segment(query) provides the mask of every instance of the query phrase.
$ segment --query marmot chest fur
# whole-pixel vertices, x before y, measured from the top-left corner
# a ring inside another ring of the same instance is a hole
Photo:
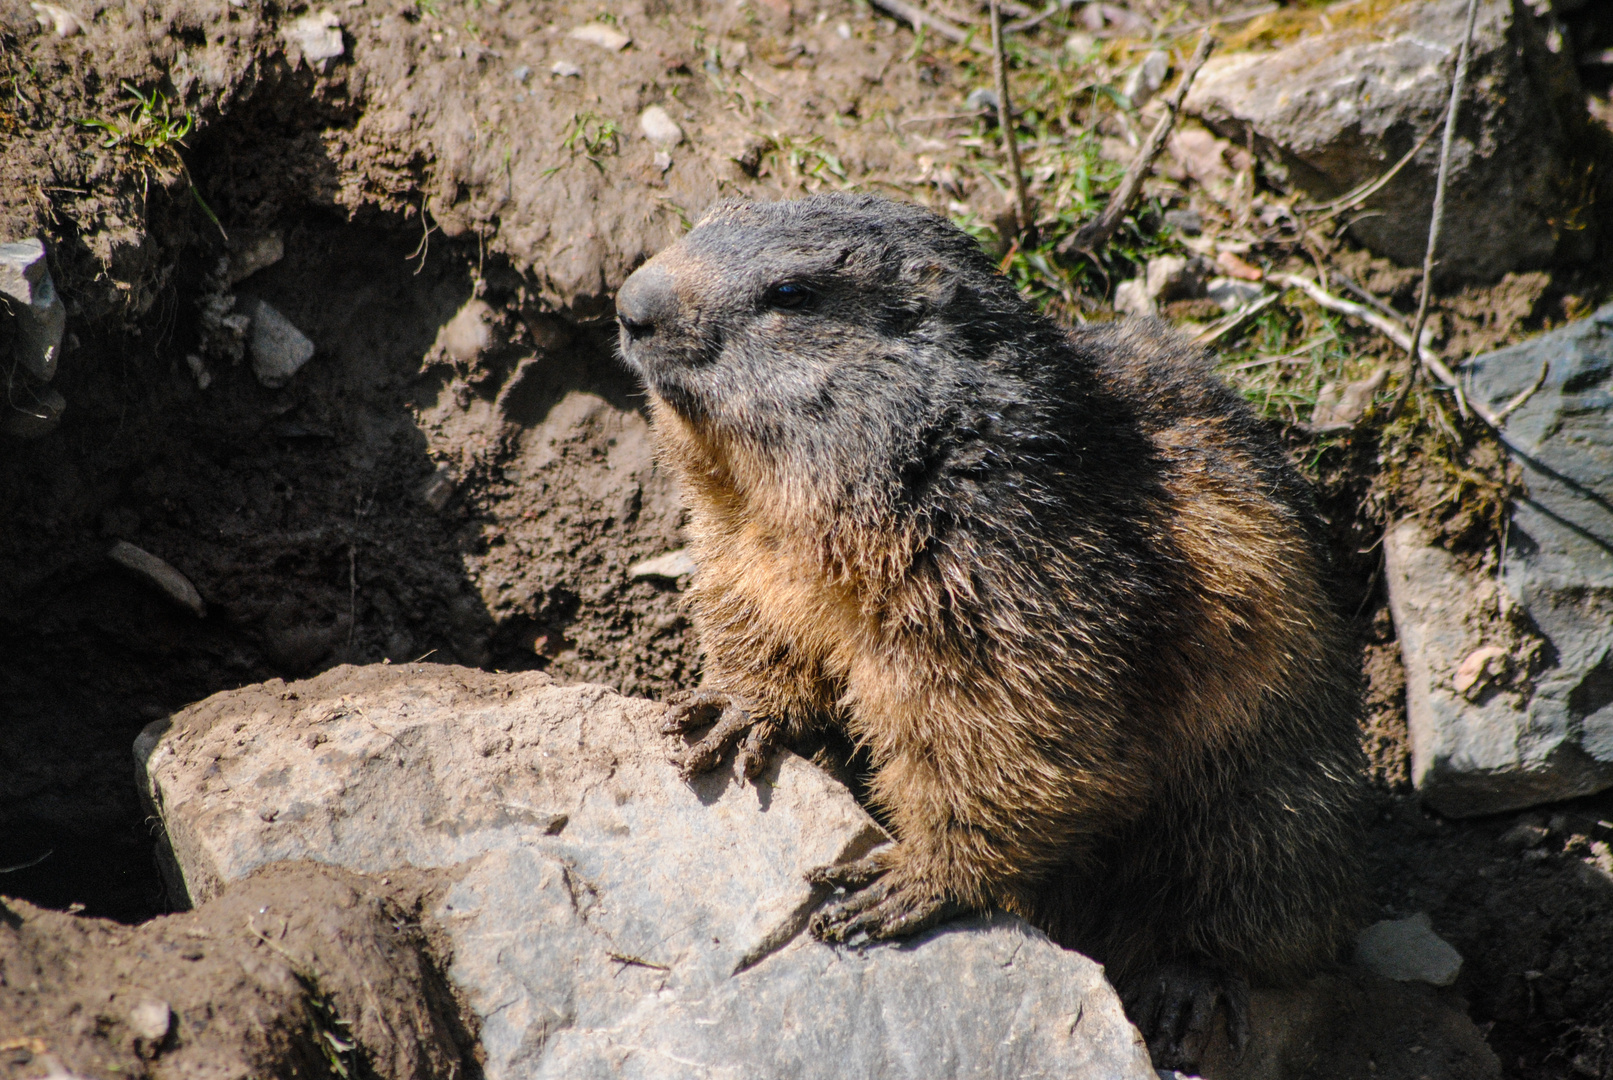
[[[1237,1037],[1244,980],[1286,980],[1330,960],[1353,922],[1357,865],[1355,679],[1324,581],[1326,561],[1306,489],[1265,427],[1209,370],[1206,357],[1153,322],[1066,330],[1036,312],[961,231],[924,210],[875,198],[832,195],[774,204],[723,205],[629,278],[618,298],[622,353],[647,384],[660,451],[682,483],[699,570],[691,596],[707,664],[707,688],[674,706],[676,725],[716,724],[685,759],[690,772],[710,767],[736,742],[749,774],[779,742],[823,724],[837,726],[869,751],[873,797],[895,830],[895,844],[821,877],[853,891],[813,924],[824,939],[907,935],[954,911],[1001,905],[1105,963],[1162,1063],[1175,1058],[1218,998],[1229,1003]]]

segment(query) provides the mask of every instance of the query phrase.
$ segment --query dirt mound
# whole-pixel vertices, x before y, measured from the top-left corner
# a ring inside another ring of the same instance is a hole
[[[407,1080],[475,1072],[472,1034],[461,1029],[458,1012],[417,923],[420,893],[325,866],[283,862],[266,868],[217,901],[190,913],[156,919],[136,928],[39,909],[23,901],[0,899],[0,1019],[5,1028],[0,1075],[20,1078],[65,1070],[74,1075],[250,1077],[356,1075]]]

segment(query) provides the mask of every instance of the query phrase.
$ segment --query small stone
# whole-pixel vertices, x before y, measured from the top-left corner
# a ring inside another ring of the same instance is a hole
[[[201,618],[206,616],[206,606],[193,584],[180,572],[164,560],[126,541],[119,541],[108,551],[108,557],[114,562],[136,573]]]
[[[1453,678],[1453,686],[1457,692],[1470,700],[1475,700],[1483,690],[1497,678],[1505,674],[1509,664],[1506,650],[1493,646],[1485,646],[1471,652],[1460,664]]]
[[[682,129],[664,108],[658,105],[652,105],[642,112],[639,121],[640,131],[655,145],[668,149],[677,145],[685,137]]]
[[[1132,71],[1125,84],[1122,91],[1135,107],[1140,108],[1158,92],[1170,70],[1170,57],[1164,50],[1153,50],[1148,53],[1140,64]]]
[[[631,43],[631,37],[614,27],[598,22],[584,24],[571,30],[567,36],[572,39],[589,43],[613,52],[621,51]]]
[[[1497,842],[1507,849],[1521,852],[1538,848],[1550,838],[1550,830],[1539,822],[1524,820],[1514,825],[1498,837]]]
[[[843,40],[849,40],[852,36],[852,32],[848,23],[841,22],[836,25],[835,32]]]
[[[440,341],[447,352],[456,363],[467,366],[474,365],[493,344],[493,334],[490,322],[493,316],[492,308],[484,301],[474,297],[442,328]]]
[[[1188,209],[1173,209],[1165,213],[1164,218],[1167,225],[1184,235],[1195,236],[1200,234],[1203,229],[1203,217],[1195,211]]]
[[[341,26],[338,17],[328,10],[303,15],[282,30],[282,36],[310,66],[323,73],[330,61],[343,55],[344,49]],[[293,66],[297,63],[294,55]]]
[[[21,380],[12,380],[11,393],[0,424],[0,430],[11,437],[26,441],[37,439],[47,435],[59,425],[67,404],[62,395],[51,388],[28,389],[21,385]]]
[[[209,388],[213,381],[213,376],[206,366],[202,357],[193,353],[186,356],[187,365],[192,372],[199,389],[205,390]]]
[[[228,252],[226,280],[229,285],[234,285],[263,269],[280,261],[284,255],[283,235],[278,231],[244,232],[233,235],[228,246]]]
[[[561,59],[554,62],[550,70],[552,75],[563,78],[572,77],[580,77],[582,70],[578,65],[567,60]]]
[[[986,88],[977,88],[969,93],[965,100],[965,106],[966,110],[996,113],[999,106],[999,100],[995,92]]]
[[[1160,256],[1148,261],[1145,275],[1146,291],[1149,297],[1156,301],[1166,301],[1197,298],[1203,295],[1205,287],[1199,261],[1177,256]]]
[[[673,159],[671,155],[664,150],[655,152],[653,159],[653,164],[656,170],[664,175],[673,166]]]
[[[49,3],[34,2],[29,5],[36,13],[36,19],[41,26],[52,29],[59,38],[67,38],[87,31],[86,21],[66,9]]]
[[[1224,277],[1212,278],[1206,285],[1206,296],[1226,311],[1231,312],[1257,299],[1265,293],[1264,288],[1257,284]]]
[[[172,1009],[166,1001],[148,999],[140,1002],[129,1012],[128,1027],[132,1035],[154,1049],[168,1037],[172,1026]]]
[[[1124,281],[1117,287],[1114,302],[1115,310],[1120,313],[1143,317],[1153,317],[1157,315],[1157,310],[1152,297],[1148,293],[1146,280],[1140,278]]]
[[[419,493],[419,500],[435,512],[441,512],[454,495],[456,488],[450,471],[445,466],[440,468],[422,484]]]
[[[524,85],[530,77],[531,73],[531,68],[527,65],[520,65],[511,71],[511,78],[518,84]]]
[[[1455,981],[1462,965],[1462,958],[1456,950],[1433,931],[1430,916],[1425,913],[1418,913],[1405,919],[1380,921],[1367,928],[1358,936],[1355,956],[1356,962],[1379,975],[1400,982],[1420,981],[1436,986],[1449,986]]]
[[[1078,32],[1069,35],[1065,41],[1064,49],[1073,55],[1084,59],[1090,57],[1097,51],[1098,46],[1097,39],[1090,34]]]
[[[629,569],[629,575],[631,579],[650,578],[660,578],[672,580],[693,575],[698,569],[698,565],[686,547],[632,565]]]
[[[38,237],[0,245],[0,294],[18,302],[7,306],[16,314],[18,331],[15,347],[17,358],[24,370],[39,380],[48,382],[55,374],[65,330],[66,308],[56,290],[48,269],[44,244]]]
[[[269,388],[283,387],[314,354],[316,346],[298,328],[267,302],[255,298],[242,301],[243,312],[251,319],[248,351],[256,377],[261,384]]]

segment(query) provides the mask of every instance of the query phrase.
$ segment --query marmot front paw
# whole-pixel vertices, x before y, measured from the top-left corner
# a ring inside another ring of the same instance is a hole
[[[1219,1008],[1225,1008],[1229,1049],[1239,1057],[1248,1041],[1250,1025],[1247,983],[1241,978],[1204,965],[1182,963],[1164,965],[1126,987],[1123,999],[1127,1013],[1145,1036],[1155,1067],[1162,1069],[1195,1069],[1213,1033],[1215,1015]]]
[[[782,731],[774,721],[754,717],[744,698],[719,690],[680,691],[670,698],[662,731],[667,734],[683,734],[714,723],[711,729],[683,754],[672,759],[685,780],[712,770],[732,746],[741,742],[738,759],[742,775],[747,781],[753,779],[765,769],[782,740]]]
[[[905,881],[891,871],[890,848],[849,863],[817,868],[806,875],[812,884],[825,884],[854,891],[816,913],[809,924],[812,935],[819,940],[829,942],[849,942],[861,937],[871,941],[910,936],[962,912],[964,907],[916,883]]]

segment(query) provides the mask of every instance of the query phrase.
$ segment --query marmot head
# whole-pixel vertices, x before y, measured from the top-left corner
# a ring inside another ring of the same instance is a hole
[[[683,238],[630,275],[617,296],[621,354],[643,379],[658,405],[718,438],[762,452],[808,454],[816,469],[831,468],[851,452],[878,469],[934,423],[939,413],[979,404],[979,392],[1009,376],[1013,355],[1036,351],[1035,338],[1062,333],[1021,298],[969,236],[928,210],[875,197],[834,194],[786,202],[718,205]]]

